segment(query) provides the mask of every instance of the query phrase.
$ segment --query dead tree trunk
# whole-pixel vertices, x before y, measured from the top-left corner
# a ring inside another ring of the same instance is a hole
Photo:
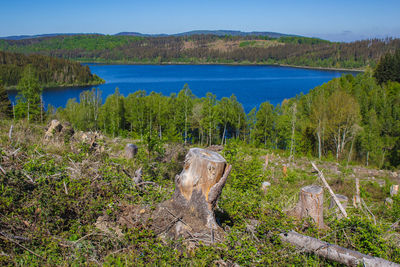
[[[285,242],[289,243],[304,251],[309,252],[315,253],[319,256],[344,264],[348,266],[360,266],[358,265],[367,266],[400,266],[400,265],[380,258],[367,255],[332,244],[322,241],[318,239],[302,235],[293,231],[288,232],[280,234],[281,240]]]
[[[184,168],[180,174],[175,177],[175,193],[172,200],[174,206],[176,210],[181,210],[190,213],[204,223],[204,225],[210,228],[215,228],[216,224],[213,210],[225,184],[231,168],[223,157],[217,153],[212,151],[198,148],[191,148],[186,156],[185,161]]]
[[[306,186],[301,189],[298,203],[294,210],[290,213],[293,215],[301,219],[308,217],[312,218],[319,229],[326,228],[323,219],[323,188],[316,185]]]
[[[356,195],[354,196],[353,203],[354,207],[359,208],[361,208],[361,202],[360,193],[359,178],[357,178],[355,179],[356,187]]]

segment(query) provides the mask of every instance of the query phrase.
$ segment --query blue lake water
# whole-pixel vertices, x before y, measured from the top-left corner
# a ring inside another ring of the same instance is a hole
[[[302,92],[306,93],[311,89],[345,73],[341,71],[331,71],[272,66],[240,66],[218,65],[110,65],[88,64],[92,72],[106,80],[105,84],[94,86],[102,90],[103,102],[108,95],[114,93],[116,86],[124,96],[139,90],[146,90],[148,94],[153,91],[168,95],[179,92],[186,82],[197,97],[204,97],[208,91],[215,94],[218,99],[235,94],[239,102],[241,102],[248,113],[253,107],[257,107],[263,102],[268,101],[275,105],[282,102],[286,98],[291,98]],[[85,90],[90,90],[93,86],[87,87],[77,87],[45,89],[43,93],[43,98],[46,107],[49,103],[56,107],[64,107],[68,99],[73,98],[79,99],[79,94]],[[12,101],[15,101],[16,92],[12,91],[9,95]]]

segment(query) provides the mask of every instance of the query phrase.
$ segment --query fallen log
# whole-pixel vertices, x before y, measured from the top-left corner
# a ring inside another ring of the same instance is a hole
[[[293,231],[289,231],[291,232],[281,233],[280,236],[281,240],[287,243],[289,243],[302,250],[313,253],[330,260],[349,266],[356,266],[360,265],[365,266],[400,266],[399,264],[392,262],[388,261],[384,259],[363,254],[359,252],[351,250],[332,244],[328,243],[312,237],[302,235]]]

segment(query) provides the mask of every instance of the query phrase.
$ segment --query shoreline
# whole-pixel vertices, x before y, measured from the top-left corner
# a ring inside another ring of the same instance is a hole
[[[163,62],[159,63],[145,62],[147,63],[140,62],[136,62],[126,61],[128,62],[120,61],[111,61],[107,62],[97,61],[76,61],[82,64],[87,64],[110,65],[156,65],[160,66],[165,65],[215,65],[238,66],[268,66],[283,67],[287,67],[303,69],[321,70],[328,71],[337,71],[356,72],[360,72],[360,73],[365,71],[365,69],[355,69],[337,68],[323,67],[301,66],[296,65],[278,64],[256,63],[210,63],[204,62],[200,63],[186,62]]]
[[[42,88],[45,89],[55,89],[71,87],[83,87],[87,86],[87,87],[100,85],[106,83],[106,81],[100,83],[86,84],[77,84],[59,85],[43,85]],[[16,85],[12,86],[9,86],[5,87],[6,91],[16,91],[18,90]]]

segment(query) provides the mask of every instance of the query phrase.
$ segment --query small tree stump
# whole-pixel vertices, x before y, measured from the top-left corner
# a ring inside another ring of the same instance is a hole
[[[340,219],[341,218],[343,218],[343,216],[340,211],[334,199],[332,197],[330,201],[329,209],[331,209],[335,208],[335,213],[337,213],[337,217]],[[348,204],[348,198],[346,196],[338,194],[336,194],[336,196],[340,202],[343,208],[346,209]]]
[[[285,165],[283,165],[282,170],[284,177],[287,177],[287,166]]]
[[[197,148],[191,148],[186,156],[183,171],[175,177],[175,193],[172,201],[175,209],[189,212],[194,216],[202,221],[207,227],[216,228],[216,224],[213,210],[225,184],[231,168],[223,157],[217,153],[209,150]]]
[[[265,195],[267,193],[268,189],[271,185],[271,183],[266,181],[262,183],[261,188],[261,189]]]
[[[392,208],[393,203],[393,199],[389,197],[388,196],[385,200],[384,204],[385,202],[385,204],[388,208]]]
[[[322,229],[326,227],[323,220],[323,188],[315,185],[310,185],[312,186],[307,186],[302,188],[300,192],[299,200],[295,209],[290,213],[293,215],[301,219],[311,217],[314,221],[318,228]]]
[[[133,144],[130,143],[125,146],[125,156],[127,159],[131,159],[134,158],[138,151],[138,147],[134,144]]]
[[[392,197],[398,194],[399,189],[399,185],[392,185],[390,188],[390,193],[391,197]]]

